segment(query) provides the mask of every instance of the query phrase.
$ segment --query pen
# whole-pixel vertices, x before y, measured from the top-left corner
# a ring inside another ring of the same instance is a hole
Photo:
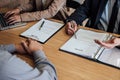
[[[74,33],[75,37],[75,39],[77,39],[77,35],[78,34]]]
[[[45,22],[44,20],[39,28],[39,30],[42,28]]]
[[[75,32],[74,31],[75,39],[77,39],[77,36]],[[72,23],[71,27],[74,28]]]

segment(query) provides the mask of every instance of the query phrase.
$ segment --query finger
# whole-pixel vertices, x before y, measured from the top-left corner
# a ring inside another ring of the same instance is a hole
[[[68,35],[68,33],[69,26],[71,26],[70,22],[69,21],[65,26],[65,30]]]
[[[14,24],[20,22],[20,21],[16,19],[12,19],[14,20],[9,23],[10,24]]]
[[[114,47],[114,45],[113,44],[109,44],[105,43],[104,45],[103,43],[103,47],[104,47],[109,49]]]
[[[30,45],[32,41],[32,39],[31,38],[28,39],[29,43]]]
[[[68,25],[68,29],[69,29],[75,32],[75,27],[72,23],[69,27]]]
[[[8,24],[14,24],[18,22],[18,21],[13,20],[13,21]]]
[[[105,43],[99,40],[94,40],[96,43],[102,46],[105,46]]]
[[[115,46],[112,44],[108,43],[97,40],[95,40],[95,42],[103,47],[108,48],[113,48]]]
[[[28,38],[27,42],[28,40],[28,45],[32,44],[33,40],[34,39]]]
[[[15,13],[13,12],[9,11],[11,12],[6,13],[4,17],[7,18]]]
[[[70,23],[70,26],[69,24],[68,29],[74,30],[74,26],[73,23]]]
[[[73,35],[74,33],[74,31],[70,29],[67,30],[69,31],[67,31],[69,35]]]
[[[101,44],[101,42],[100,41],[95,39],[95,41],[94,39],[95,43],[99,44],[100,46]]]
[[[117,39],[115,38],[108,40],[108,43],[113,43],[114,44],[118,43]]]
[[[21,43],[24,49],[27,53],[31,53],[30,52],[29,48],[26,42],[24,41],[21,42]]]
[[[30,38],[29,37],[26,41],[27,46],[29,46],[30,42],[29,41]]]
[[[28,40],[25,41],[25,42],[28,47],[29,45]]]
[[[15,19],[15,16],[12,16],[7,19],[8,20]]]
[[[75,21],[71,21],[71,22],[74,26],[78,26],[77,25]]]
[[[10,11],[9,11],[4,15],[5,19],[10,13]]]
[[[10,17],[7,21],[7,23],[12,24],[13,24],[17,22],[20,22],[18,21],[17,21],[15,17]]]
[[[10,17],[6,20],[8,21],[14,19],[14,17]]]
[[[66,33],[69,35],[73,35],[75,31],[71,23],[69,21],[66,25]]]
[[[6,22],[10,24],[16,20],[14,19],[10,19]]]
[[[72,24],[74,25],[74,29],[76,32],[78,28],[76,23]]]
[[[75,33],[77,30],[77,26],[74,25],[74,29],[73,29]]]
[[[98,40],[98,43],[102,46],[106,48],[111,48],[115,47],[116,43],[112,40],[104,41],[105,42],[101,41]]]
[[[71,21],[72,29],[73,27],[74,33],[77,29],[77,25],[75,21]]]

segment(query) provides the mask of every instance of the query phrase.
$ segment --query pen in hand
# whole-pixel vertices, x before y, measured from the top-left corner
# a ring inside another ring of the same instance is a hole
[[[77,36],[75,32],[74,31],[75,39],[77,39]],[[71,24],[71,28],[74,28],[73,24]]]
[[[43,26],[45,22],[46,21],[43,21],[39,28],[40,31]]]

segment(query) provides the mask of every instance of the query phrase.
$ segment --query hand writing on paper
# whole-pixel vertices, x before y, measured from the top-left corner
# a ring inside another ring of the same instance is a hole
[[[69,22],[65,25],[66,34],[67,33],[69,35],[73,35],[77,30],[77,25],[75,21],[71,21]]]
[[[120,44],[120,38],[114,38],[112,39],[111,39],[107,41],[105,41],[95,40],[96,43],[106,48],[110,48],[108,49],[113,48],[116,46],[119,46]]]

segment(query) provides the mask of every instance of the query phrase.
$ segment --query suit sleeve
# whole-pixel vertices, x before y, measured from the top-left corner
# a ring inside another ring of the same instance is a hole
[[[48,60],[43,51],[36,51],[34,54],[34,58],[36,66],[40,72],[47,72],[46,77],[49,76],[50,80],[57,80],[57,77],[56,70],[53,64]]]
[[[70,16],[68,18],[66,21],[66,22],[69,21],[73,20],[76,21],[77,24],[82,25],[82,23],[85,19],[89,17],[90,8],[90,4],[91,0],[85,0],[85,1],[82,5],[78,7],[74,13]]]
[[[22,21],[32,21],[39,20],[43,18],[50,18],[56,15],[61,8],[63,8],[64,4],[65,6],[66,0],[52,0],[54,1],[50,4],[48,8],[42,11],[38,11],[29,13],[25,13],[21,14],[21,17]]]

